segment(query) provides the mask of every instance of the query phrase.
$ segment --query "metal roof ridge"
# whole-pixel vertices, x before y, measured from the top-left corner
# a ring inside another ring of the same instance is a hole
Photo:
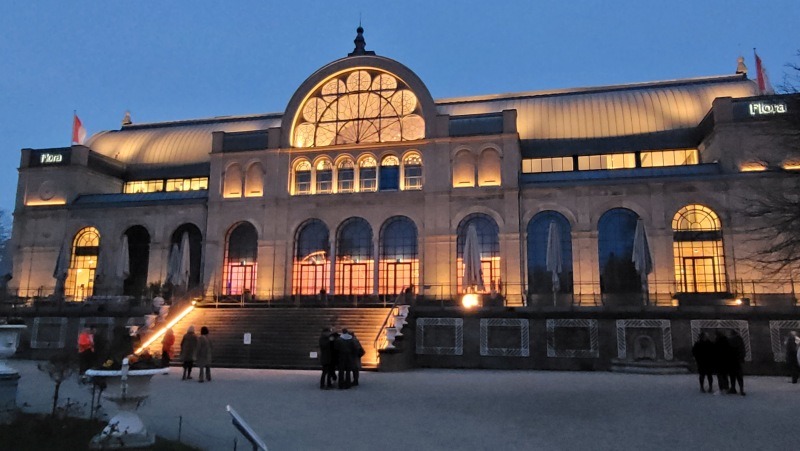
[[[279,112],[269,113],[243,115],[216,116],[209,118],[202,118],[156,122],[136,123],[122,126],[119,131],[140,129],[145,128],[170,127],[175,126],[200,125],[250,120],[283,118],[284,113]]]
[[[587,94],[634,89],[640,89],[650,87],[659,87],[708,83],[712,82],[748,80],[745,74],[734,74],[730,75],[706,76],[678,79],[632,83],[591,87],[565,88],[536,91],[529,91],[501,94],[492,94],[463,97],[456,97],[433,100],[437,106],[459,103],[506,100],[518,98],[540,97],[575,94]]]

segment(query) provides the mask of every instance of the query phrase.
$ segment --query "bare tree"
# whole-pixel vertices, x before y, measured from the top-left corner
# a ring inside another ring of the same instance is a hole
[[[59,395],[61,384],[72,376],[77,371],[78,367],[76,359],[73,353],[68,351],[64,351],[54,355],[45,363],[39,363],[37,366],[39,370],[47,373],[50,378],[55,384],[51,414],[55,416],[58,405]]]

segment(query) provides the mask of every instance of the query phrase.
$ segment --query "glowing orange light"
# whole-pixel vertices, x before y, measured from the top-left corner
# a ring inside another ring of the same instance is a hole
[[[46,200],[48,201],[40,200],[32,200],[26,201],[25,206],[50,206],[65,205],[67,200],[61,199],[54,199],[52,200]]]
[[[172,320],[164,327],[154,334],[140,347],[133,353],[137,355],[147,348],[160,337],[169,329],[171,328],[192,311],[195,307],[197,301],[192,301],[191,305],[189,306],[175,318]]]
[[[473,293],[467,293],[469,294],[465,294],[462,298],[462,305],[466,308],[473,308],[478,306],[478,295]]]
[[[740,166],[740,170],[743,172],[766,171],[766,164],[759,162],[747,162],[749,163],[744,163]]]

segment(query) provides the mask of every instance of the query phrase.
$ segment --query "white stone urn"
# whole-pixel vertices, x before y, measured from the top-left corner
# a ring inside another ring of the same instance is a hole
[[[21,333],[28,326],[22,325],[15,325],[5,324],[0,326],[0,375],[7,375],[18,374],[15,370],[6,364],[6,359],[10,358],[16,351],[18,346]]]
[[[405,324],[404,322],[404,318],[400,316],[394,316],[393,321],[394,327],[396,330],[396,337],[400,337],[403,336],[402,331],[403,325]]]
[[[397,329],[393,327],[390,327],[385,329],[386,338],[387,342],[387,347],[386,345],[385,349],[395,349],[394,342],[396,338],[397,334]]]
[[[159,374],[167,374],[170,369],[166,368],[131,370],[126,357],[120,370],[87,370],[85,374],[97,382],[97,379],[105,380],[107,387],[104,391],[104,397],[117,404],[119,411],[115,416],[110,419],[108,425],[90,441],[90,449],[138,449],[152,446],[155,442],[155,434],[149,432],[139,416],[135,411],[140,404],[149,397],[149,387],[152,376]]]
[[[26,327],[25,325],[0,325],[0,424],[7,424],[11,422],[17,410],[16,401],[18,382],[20,376],[17,371],[7,365],[5,361],[12,356],[16,351],[18,346],[21,333]]]
[[[408,316],[409,312],[409,305],[397,305],[397,307],[398,311],[397,316],[402,317],[403,321],[402,322],[403,325],[408,324],[406,320]]]

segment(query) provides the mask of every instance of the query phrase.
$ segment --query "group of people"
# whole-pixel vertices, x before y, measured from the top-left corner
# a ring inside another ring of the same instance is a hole
[[[347,329],[342,329],[341,334],[330,328],[324,327],[319,338],[319,358],[322,368],[322,373],[320,379],[320,389],[333,389],[336,382],[339,389],[348,389],[359,384],[359,378],[361,366],[361,359],[365,353],[364,349],[355,334]]]
[[[191,380],[193,368],[197,365],[199,372],[199,382],[211,381],[211,367],[213,344],[209,336],[209,329],[205,326],[201,327],[199,336],[196,335],[194,326],[189,326],[181,341],[181,349],[180,353],[182,362],[183,373],[182,380]]]
[[[701,332],[697,341],[693,346],[692,351],[698,370],[700,386],[702,392],[714,393],[713,382],[713,375],[717,376],[719,393],[738,394],[745,396],[743,384],[743,365],[746,355],[744,340],[735,330],[730,330],[727,335],[721,330],[717,330],[712,341],[706,332]],[[704,388],[706,378],[708,382],[708,389]]]

